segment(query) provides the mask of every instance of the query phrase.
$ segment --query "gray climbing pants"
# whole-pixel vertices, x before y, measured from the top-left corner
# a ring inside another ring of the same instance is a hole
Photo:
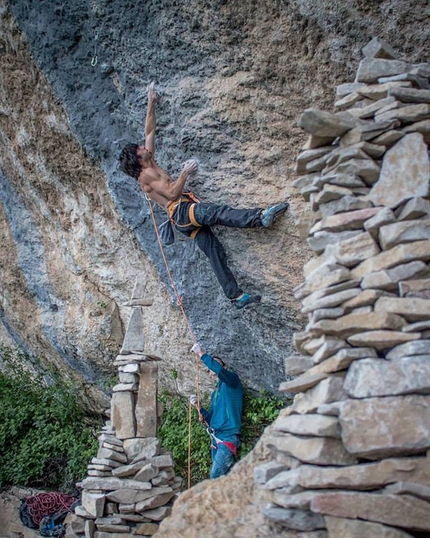
[[[197,245],[209,259],[213,270],[227,298],[232,300],[243,294],[235,278],[228,266],[226,253],[221,243],[213,233],[210,227],[216,225],[239,228],[258,228],[262,226],[261,219],[262,208],[248,209],[237,209],[226,206],[202,203],[194,203],[181,201],[170,214],[176,229],[185,235],[194,239]]]

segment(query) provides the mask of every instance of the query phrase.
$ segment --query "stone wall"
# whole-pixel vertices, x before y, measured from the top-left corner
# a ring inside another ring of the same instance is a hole
[[[355,82],[338,86],[334,114],[314,109],[304,111],[301,126],[311,137],[297,160],[297,173],[304,174],[294,182],[310,205],[307,242],[316,255],[304,268],[305,280],[294,292],[309,320],[304,332],[294,334],[298,354],[285,359],[286,374],[299,376],[280,385],[284,391],[296,393],[293,404],[280,413],[268,442],[276,458],[256,469],[255,478],[270,494],[270,502],[262,512],[281,528],[308,533],[305,536],[339,538],[374,536],[396,537],[427,536],[430,531],[430,461],[427,451],[430,447],[430,270],[430,205],[429,196],[430,174],[428,146],[430,139],[430,64],[412,64],[399,60],[387,44],[374,38],[363,50],[365,56],[359,66]]]
[[[397,60],[388,44],[373,39],[364,51],[355,82],[338,86],[334,114],[314,109],[304,112],[300,124],[311,136],[297,160],[298,179],[294,183],[310,206],[298,226],[316,255],[304,268],[305,281],[294,290],[308,321],[305,331],[294,334],[297,353],[285,358],[286,379],[280,388],[295,395],[294,401],[265,432],[253,453],[236,465],[227,477],[200,484],[178,497],[171,516],[162,522],[157,538],[279,537],[286,538],[422,538],[430,535],[430,482],[429,361],[430,218],[428,145],[430,141],[430,64],[413,64]]]

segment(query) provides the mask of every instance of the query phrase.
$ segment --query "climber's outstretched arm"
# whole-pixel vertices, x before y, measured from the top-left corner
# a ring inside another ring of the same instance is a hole
[[[156,92],[154,82],[151,82],[148,88],[148,101],[146,118],[145,127],[145,145],[146,149],[152,153],[152,156],[154,156],[155,150],[155,139],[156,121],[155,106],[158,99],[158,96]]]

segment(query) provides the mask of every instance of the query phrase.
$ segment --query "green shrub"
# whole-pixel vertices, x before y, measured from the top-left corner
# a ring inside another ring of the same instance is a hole
[[[266,391],[261,391],[257,394],[249,390],[245,390],[244,397],[244,405],[242,419],[241,446],[239,450],[239,458],[242,458],[251,451],[262,434],[265,428],[273,422],[278,415],[280,410],[291,403],[287,398],[278,397]]]
[[[159,429],[159,435],[163,447],[172,452],[175,465],[175,470],[178,475],[184,478],[187,484],[188,470],[188,437],[189,407],[188,400],[176,394],[170,394],[164,391],[159,399],[164,404],[163,422]],[[265,427],[275,419],[281,409],[288,404],[287,400],[273,395],[265,391],[256,394],[249,390],[245,389],[242,422],[241,445],[238,455],[239,459],[243,457],[255,446]],[[193,485],[209,477],[211,462],[209,446],[210,446],[210,438],[205,429],[199,422],[196,410],[193,407],[191,425],[191,484]],[[203,397],[200,404],[207,409],[209,404],[208,398]]]
[[[97,431],[101,425],[101,419],[97,416],[86,413],[78,404],[78,391],[73,385],[62,380],[55,372],[46,370],[36,361],[34,371],[29,370],[30,359],[19,351],[0,346],[0,354],[5,366],[4,372],[0,372],[0,486],[15,485],[29,486],[66,491],[71,491],[74,487],[74,483],[86,476],[86,466],[91,458],[97,451]]]
[[[175,463],[175,473],[184,478],[186,485],[188,474],[188,439],[189,417],[189,405],[188,400],[179,396],[163,392],[159,398],[164,406],[163,420],[158,433],[162,446],[171,452]],[[209,436],[201,423],[199,422],[196,410],[192,408],[191,431],[191,484],[193,485],[209,477],[211,463],[209,449]],[[203,406],[208,402],[202,401],[201,404]]]

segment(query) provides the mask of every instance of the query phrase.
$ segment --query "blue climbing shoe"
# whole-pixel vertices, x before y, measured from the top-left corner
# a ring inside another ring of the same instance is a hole
[[[289,207],[289,202],[284,202],[273,206],[269,206],[263,213],[261,220],[262,225],[267,228],[270,228],[275,220],[277,218],[281,215],[286,212]]]
[[[236,299],[233,301],[235,305],[236,309],[241,309],[253,303],[257,303],[261,301],[261,296],[259,295],[249,295],[248,293],[244,293],[241,297]]]

